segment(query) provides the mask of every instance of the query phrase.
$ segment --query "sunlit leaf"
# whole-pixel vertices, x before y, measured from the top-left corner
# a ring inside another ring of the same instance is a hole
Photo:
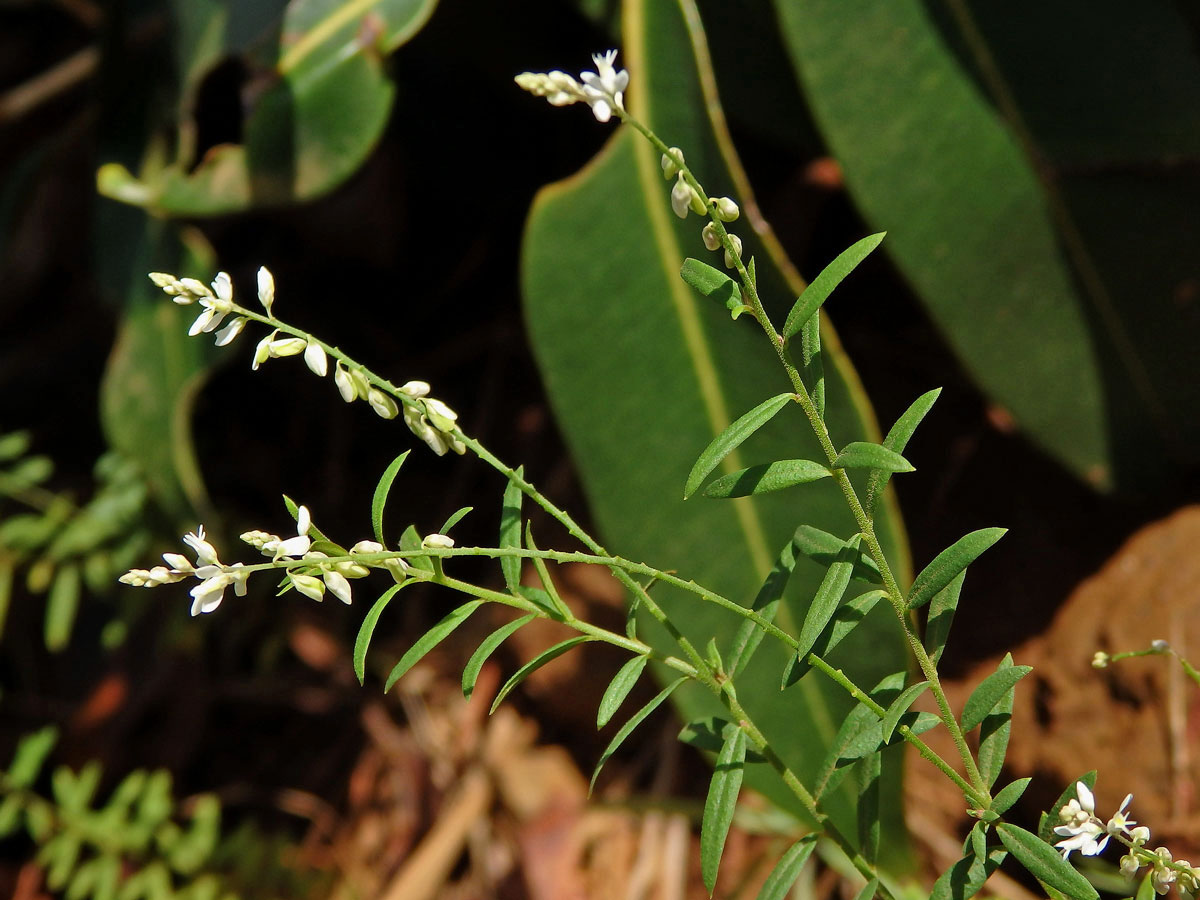
[[[647,656],[635,656],[626,662],[612,679],[603,696],[599,705],[597,717],[597,728],[603,728],[617,711],[639,679],[648,661]]]
[[[788,315],[781,333],[786,341],[801,330],[827,299],[833,290],[881,243],[886,233],[879,233],[862,239],[844,251],[819,273],[799,296]]]
[[[495,631],[483,641],[469,659],[463,670],[462,681],[463,696],[468,700],[472,696],[476,681],[483,665],[496,649],[511,635],[538,616],[534,613],[530,613],[504,625]]]
[[[716,479],[704,488],[703,496],[714,498],[726,498],[747,496],[785,489],[796,485],[810,483],[833,475],[827,467],[809,460],[796,459],[776,461],[739,470]]]
[[[383,611],[391,600],[409,581],[393,586],[384,592],[373,605],[364,618],[357,634],[353,654],[353,666],[360,685],[364,683],[365,677],[365,659],[376,626]]]
[[[597,778],[603,766],[632,732],[680,686],[688,680],[687,676],[681,676],[668,684],[657,694],[633,715],[618,731],[603,752],[593,772],[589,785],[589,796],[594,786]]]
[[[385,684],[384,691],[389,692],[393,685],[434,647],[467,619],[485,601],[473,600],[458,607],[443,618],[413,644],[391,671]]]
[[[684,490],[685,499],[693,494],[711,471],[727,456],[743,442],[774,417],[783,407],[794,400],[794,395],[787,393],[777,395],[761,403],[732,423],[709,444],[696,461],[687,479]]]
[[[1099,895],[1093,886],[1051,846],[1036,835],[1007,822],[998,824],[996,830],[1002,842],[1012,855],[1034,876],[1049,886],[1055,888],[1074,900],[1098,900]]]
[[[385,538],[383,527],[383,514],[391,488],[398,474],[410,451],[404,451],[391,462],[378,481],[372,497],[371,512],[372,529],[377,542],[387,548],[389,545]]]
[[[908,596],[908,609],[917,609],[929,602],[933,596],[946,587],[977,558],[1001,538],[1008,530],[1003,528],[986,528],[969,533],[942,552],[917,575]]]
[[[1014,687],[1017,682],[1032,670],[1032,666],[1018,666],[1010,665],[1003,665],[984,679],[974,690],[965,704],[961,717],[963,731],[968,731],[977,726]]]
[[[716,761],[702,816],[700,842],[702,878],[711,896],[714,889],[718,869],[729,828],[732,822],[743,778],[747,741],[745,730],[731,725]]]
[[[512,690],[528,677],[533,672],[577,646],[595,639],[585,635],[580,635],[565,640],[547,649],[518,669],[501,688],[491,706],[490,712],[494,712]]]

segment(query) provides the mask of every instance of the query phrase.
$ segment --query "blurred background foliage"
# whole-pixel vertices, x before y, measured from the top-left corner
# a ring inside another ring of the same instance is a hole
[[[409,435],[352,407],[284,359],[249,377],[247,344],[221,353],[185,335],[187,313],[162,300],[143,275],[152,268],[203,277],[225,268],[244,292],[261,263],[276,272],[280,312],[392,377],[429,379],[472,432],[574,509],[591,500],[606,541],[654,560],[668,547],[683,569],[703,551],[602,501],[615,474],[632,465],[668,476],[703,445],[667,448],[670,420],[621,420],[653,449],[627,459],[619,441],[587,438],[626,398],[634,410],[682,404],[641,379],[592,391],[563,387],[563,373],[585,373],[628,348],[588,334],[588,317],[548,315],[590,309],[606,273],[577,269],[540,300],[535,284],[554,260],[525,272],[540,375],[520,320],[522,224],[540,187],[578,172],[613,135],[581,110],[555,111],[512,87],[517,71],[584,68],[589,53],[626,42],[632,21],[679,15],[667,0],[439,4],[416,0],[176,0],[8,0],[0,5],[0,693],[5,746],[50,721],[64,728],[57,753],[72,764],[101,758],[106,773],[165,767],[187,791],[254,785],[232,817],[295,829],[265,798],[275,789],[300,787],[335,803],[359,744],[359,693],[307,667],[289,636],[298,622],[317,621],[340,642],[353,634],[360,612],[258,598],[203,621],[186,621],[186,597],[115,589],[114,574],[163,550],[200,520],[216,535],[287,528],[280,492],[305,500],[326,532],[364,537],[372,483]],[[862,234],[887,229],[888,240],[828,305],[857,429],[889,424],[918,393],[945,384],[943,397],[910,449],[919,471],[898,481],[912,555],[919,565],[965,530],[998,523],[1013,528],[1002,555],[978,562],[947,666],[1000,650],[1043,626],[1064,594],[1139,524],[1194,498],[1199,394],[1193,371],[1200,328],[1200,256],[1195,252],[1200,181],[1200,17],[1186,4],[1156,0],[1137,9],[1104,0],[1079,11],[1029,2],[1000,6],[966,0],[754,0],[736,5],[700,0],[712,61],[687,59],[664,24],[644,30],[643,65],[677,59],[683,78],[654,81],[643,101],[664,116],[662,131],[695,126],[653,105],[672,97],[707,129],[723,130],[696,84],[714,77],[731,140],[784,254],[776,264],[810,276]],[[500,488],[468,461],[415,455],[405,468],[403,517],[425,528]],[[416,598],[394,624],[395,647],[437,616],[438,599]],[[645,212],[637,196],[617,190],[601,205],[609,230]],[[544,731],[594,761],[594,741],[546,715]],[[560,236],[587,238],[598,222],[582,204],[556,226]],[[493,542],[491,518],[463,522],[461,540]],[[118,685],[118,702],[96,715],[97,686]],[[320,766],[293,750],[317,737],[325,755]],[[641,337],[637,353],[666,353]],[[746,397],[778,389],[748,383]]]

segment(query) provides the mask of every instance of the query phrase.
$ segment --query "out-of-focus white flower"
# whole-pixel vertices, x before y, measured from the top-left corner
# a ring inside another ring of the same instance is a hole
[[[272,308],[275,296],[275,285],[272,273],[265,266],[261,266],[257,273],[257,278],[258,298],[269,317],[272,313]]]
[[[583,91],[597,121],[603,123],[608,122],[614,110],[623,111],[623,92],[628,87],[629,77],[627,70],[616,70],[613,65],[618,51],[614,49],[602,54],[593,54],[592,59],[597,69],[597,73],[585,72],[580,76],[584,84]]]
[[[676,147],[670,147],[668,153],[663,153],[660,162],[664,178],[669,179],[676,176],[681,171],[673,156],[683,161],[683,153],[681,149]]]

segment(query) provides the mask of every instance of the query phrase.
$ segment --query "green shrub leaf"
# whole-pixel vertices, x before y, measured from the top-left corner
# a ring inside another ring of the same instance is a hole
[[[894,473],[901,473],[915,471],[914,467],[900,454],[881,445],[870,442],[856,441],[848,444],[840,451],[833,464],[833,468],[864,468]]]
[[[784,900],[799,877],[806,863],[811,856],[817,844],[818,835],[814,833],[805,836],[791,846],[778,861],[757,895],[757,900]]]
[[[372,637],[378,621],[383,611],[394,596],[400,590],[410,582],[405,582],[393,586],[384,592],[377,600],[364,618],[357,634],[353,654],[353,668],[360,685],[364,684],[365,676],[365,660]]]
[[[549,648],[522,666],[511,676],[498,693],[491,706],[489,714],[495,711],[511,691],[529,676],[533,672],[570,650],[579,645],[594,640],[588,635],[579,635],[563,641]]]
[[[882,241],[886,233],[880,233],[863,238],[841,253],[815,277],[799,296],[788,315],[782,333],[785,342],[798,333],[824,303],[832,292]]]
[[[942,392],[940,387],[918,397],[900,417],[889,431],[882,444],[884,448],[902,454],[916,429]],[[864,496],[864,507],[869,517],[873,512],[875,504],[889,479],[890,473],[882,469],[873,469],[869,475]]]
[[[701,454],[695,463],[687,479],[684,490],[684,499],[694,494],[709,473],[729,454],[761,427],[769,421],[787,404],[795,399],[795,394],[783,393],[764,401],[731,424],[715,438]]]
[[[1017,666],[1011,665],[1000,667],[981,682],[972,693],[965,704],[961,718],[961,723],[964,731],[968,731],[979,725],[1003,697],[1013,691],[1017,682],[1032,670],[1032,666]]]
[[[944,588],[936,593],[930,601],[924,640],[925,649],[935,664],[939,661],[947,642],[967,571],[964,569]]]
[[[681,676],[666,686],[631,717],[614,736],[602,754],[593,772],[589,785],[589,796],[594,788],[597,778],[603,766],[632,732],[680,686],[688,680],[688,676]]]
[[[1004,763],[1011,730],[1011,718],[1014,702],[1015,684],[996,704],[984,718],[980,726],[980,737],[977,758],[980,771],[990,787],[997,779]],[[998,668],[1013,667],[1012,655],[1007,653]]]
[[[683,263],[679,273],[685,282],[705,297],[715,300],[728,307],[731,301],[740,304],[741,296],[737,283],[725,273],[696,259],[688,258]]]
[[[449,613],[414,643],[395,666],[389,675],[384,688],[385,693],[391,690],[396,681],[401,677],[447,636],[466,620],[471,614],[483,604],[484,600],[473,600],[458,607]]]
[[[1029,776],[1012,782],[995,795],[989,808],[990,812],[1001,815],[1013,806],[1023,794],[1032,780]]]
[[[713,892],[722,853],[733,817],[743,778],[747,743],[746,733],[740,728],[730,725],[721,750],[717,757],[702,817],[700,843],[702,877],[711,897]]]
[[[477,679],[483,665],[495,650],[511,635],[538,616],[534,613],[530,613],[506,624],[495,631],[481,642],[464,667],[462,678],[462,689],[464,697],[469,700],[472,695]]]
[[[1005,847],[1029,872],[1046,885],[1060,891],[1073,900],[1098,900],[1099,896],[1095,888],[1050,845],[1034,834],[1009,823],[1000,823],[996,830]]]
[[[889,706],[881,722],[881,735],[884,742],[890,741],[892,734],[901,717],[915,701],[929,686],[926,680],[907,687]]]
[[[603,728],[610,720],[636,684],[647,664],[648,656],[636,656],[626,662],[617,673],[607,688],[599,705],[597,717],[597,729]]]
[[[810,483],[833,475],[828,468],[810,460],[792,459],[749,467],[720,477],[706,486],[702,492],[705,497],[722,499],[748,496],[781,490],[796,485]]]
[[[946,587],[977,558],[1001,538],[1008,529],[994,527],[978,530],[967,534],[941,553],[917,576],[909,593],[908,609],[917,609],[929,602],[934,595]]]
[[[499,540],[498,546],[502,548],[521,548],[521,528],[523,493],[516,481],[510,479],[506,486],[503,496]],[[522,562],[519,557],[505,556],[500,559],[501,568],[508,591],[515,592],[520,583]],[[516,476],[523,479],[523,466],[516,468]]]
[[[385,539],[383,528],[383,513],[392,486],[398,474],[410,451],[404,451],[390,463],[379,480],[374,491],[371,506],[371,520],[375,540],[386,548],[390,545]]]

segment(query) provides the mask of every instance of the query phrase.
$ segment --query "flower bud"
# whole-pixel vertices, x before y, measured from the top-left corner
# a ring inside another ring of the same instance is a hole
[[[689,209],[698,215],[705,216],[708,214],[708,208],[704,199],[692,189]]]
[[[385,549],[381,543],[371,540],[361,540],[348,549],[350,554],[363,553],[377,553],[381,552]]]
[[[721,222],[730,222],[734,221],[739,217],[740,213],[739,206],[730,198],[724,196],[713,201],[714,209],[714,214]]]
[[[258,342],[256,348],[252,364],[252,370],[257,370],[261,364],[271,357],[270,347],[279,331],[275,330]]]
[[[424,537],[422,541],[422,546],[428,549],[448,549],[453,547],[454,543],[453,539],[445,535],[434,533]]]
[[[297,337],[289,337],[271,341],[268,347],[269,356],[277,358],[292,356],[301,354],[306,350],[308,343],[305,339]]]
[[[369,403],[374,411],[383,418],[390,419],[395,418],[399,411],[397,404],[391,397],[374,388],[370,388],[367,397]]]
[[[325,590],[325,586],[320,579],[310,575],[292,574],[291,581],[296,590],[315,601],[322,601]]]
[[[743,247],[742,242],[739,237],[733,234],[729,234],[728,238],[734,249],[736,256],[740,258],[742,253]],[[734,257],[727,249],[724,255],[724,263],[727,268],[735,268],[735,263]]]
[[[676,176],[680,171],[680,167],[671,156],[678,158],[681,162],[683,159],[683,153],[678,147],[670,147],[667,153],[663,154],[661,158],[661,166],[664,178],[669,179]]]
[[[427,396],[431,389],[428,382],[414,380],[407,382],[399,388],[400,392],[412,398],[419,398]]]
[[[430,398],[425,400],[426,413],[431,424],[441,432],[446,433],[454,430],[457,413],[440,400]]]
[[[315,374],[320,377],[324,377],[327,373],[327,355],[321,345],[315,342],[308,342],[304,352],[304,360],[309,369]]]
[[[694,196],[693,191],[680,175],[672,189],[671,194],[671,206],[674,213],[681,218],[686,218],[692,197]]]
[[[264,266],[258,270],[257,276],[258,298],[265,310],[268,316],[270,316],[274,300],[275,286],[272,273]]]
[[[343,400],[348,403],[354,401],[358,396],[353,379],[350,373],[345,369],[340,360],[336,364],[333,378],[336,386]]]
[[[715,251],[721,248],[721,244],[720,239],[715,230],[713,224],[709,221],[702,230],[702,239],[706,248],[711,251]]]

